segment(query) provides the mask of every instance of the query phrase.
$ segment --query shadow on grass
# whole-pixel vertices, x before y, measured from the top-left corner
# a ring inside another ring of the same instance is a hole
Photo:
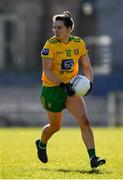
[[[67,173],[71,172],[75,172],[85,174],[104,174],[104,172],[100,171],[102,170],[96,169],[87,170],[83,170],[75,169],[77,170],[71,169],[65,169],[61,168],[57,169],[46,168],[42,168],[40,169],[44,171],[48,171],[61,172]]]

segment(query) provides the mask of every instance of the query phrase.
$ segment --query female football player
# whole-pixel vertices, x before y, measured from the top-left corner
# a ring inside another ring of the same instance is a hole
[[[76,96],[74,91],[70,82],[72,78],[76,76],[78,72],[78,68],[79,60],[82,65],[84,76],[86,76],[90,82],[90,88],[86,95],[91,91],[93,80],[93,71],[89,59],[87,52],[86,46],[84,41],[78,37],[71,35],[74,27],[74,22],[69,12],[66,11],[62,14],[53,16],[53,30],[54,36],[48,40],[47,40],[41,53],[43,70],[42,77],[43,84],[41,91],[41,101],[43,106],[46,110],[48,115],[49,122],[45,127],[44,125],[42,133],[40,139],[36,140],[36,144],[38,156],[41,162],[46,163],[48,162],[47,152],[46,149],[48,141],[54,133],[60,130],[62,118],[62,111],[65,107],[71,113],[78,122],[81,130],[82,138],[87,149],[89,155],[90,161],[90,165],[92,168],[97,167],[105,163],[105,159],[100,158],[96,156],[94,138],[92,130],[90,126],[88,117],[85,103],[83,98],[79,96]]]

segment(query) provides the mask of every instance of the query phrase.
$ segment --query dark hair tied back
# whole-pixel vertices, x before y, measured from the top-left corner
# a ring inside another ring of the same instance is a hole
[[[61,14],[55,15],[53,17],[53,22],[59,20],[63,21],[65,26],[68,28],[71,27],[72,31],[74,27],[74,22],[69,11],[65,11]]]
[[[64,11],[63,14],[68,17],[71,18],[71,15],[69,11]]]

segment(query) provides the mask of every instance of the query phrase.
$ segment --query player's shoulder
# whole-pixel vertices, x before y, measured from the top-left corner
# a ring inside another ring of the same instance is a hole
[[[70,38],[73,42],[84,43],[84,40],[82,39],[78,36],[72,36],[71,34]]]
[[[59,42],[54,35],[52,38],[51,36],[51,38],[47,40],[47,43],[51,44],[55,44]]]

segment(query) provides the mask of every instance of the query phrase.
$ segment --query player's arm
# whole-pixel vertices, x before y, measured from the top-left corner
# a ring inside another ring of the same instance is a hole
[[[93,72],[90,62],[88,55],[87,54],[85,55],[80,57],[80,61],[82,65],[84,74],[92,83],[93,81]]]
[[[52,67],[52,59],[48,58],[42,58],[42,64],[44,73],[50,81],[52,81],[59,85],[61,83],[60,79],[58,79],[52,71],[51,69]]]

